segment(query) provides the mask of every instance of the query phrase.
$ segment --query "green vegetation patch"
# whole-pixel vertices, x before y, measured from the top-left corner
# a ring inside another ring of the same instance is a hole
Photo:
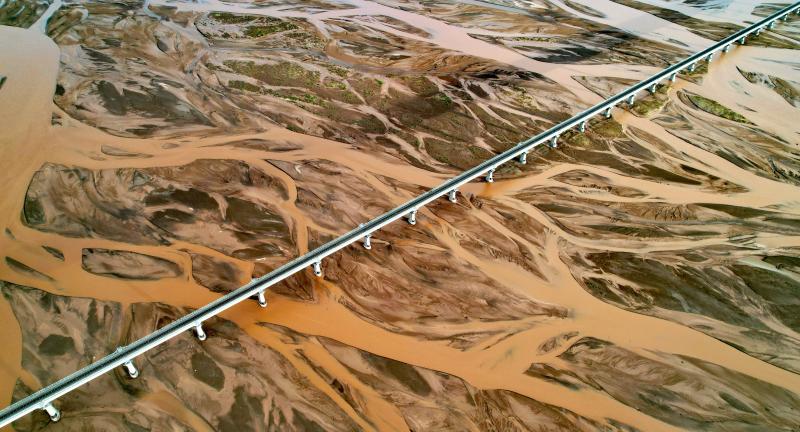
[[[257,38],[284,31],[297,29],[296,25],[290,22],[281,20],[276,20],[274,23],[271,18],[269,23],[265,25],[252,25],[247,27],[243,33],[248,37]]]
[[[409,77],[404,77],[402,80],[411,90],[421,96],[428,96],[433,95],[439,92],[439,88],[432,82],[424,76],[411,76]]]
[[[243,15],[224,12],[213,12],[208,16],[216,21],[221,23],[230,24],[239,24],[244,23],[251,22],[259,18],[258,16],[248,15]]]
[[[319,106],[326,106],[325,101],[316,95],[307,93],[289,91],[285,90],[274,90],[268,89],[265,93],[293,103],[304,103]]]
[[[327,65],[326,67],[330,72],[335,74],[343,78],[344,78],[348,77],[349,73],[348,69],[335,65]]]
[[[12,1],[0,2],[0,25],[5,25],[23,28],[28,28],[38,19],[48,6],[47,2],[37,2],[30,0]]]
[[[255,85],[244,81],[238,80],[232,80],[228,82],[228,87],[252,92],[260,92],[261,88]]]
[[[367,133],[382,134],[386,133],[386,128],[383,122],[374,115],[370,115],[357,121],[356,124],[360,127]]]
[[[428,154],[435,159],[442,162],[462,170],[471,168],[490,158],[494,155],[486,149],[472,145],[461,143],[452,143],[437,139],[425,138],[425,147]]]
[[[235,72],[258,80],[274,86],[311,87],[318,85],[320,78],[319,72],[315,71],[310,71],[295,63],[287,62],[282,62],[275,64],[257,64],[252,61],[237,61],[229,60],[224,62],[224,65]]]
[[[616,121],[612,119],[607,119],[596,124],[592,126],[591,130],[594,132],[607,138],[620,138],[624,136],[621,124]]]
[[[711,114],[740,123],[753,124],[740,114],[724,106],[713,100],[697,95],[688,95],[689,100],[699,109]]]

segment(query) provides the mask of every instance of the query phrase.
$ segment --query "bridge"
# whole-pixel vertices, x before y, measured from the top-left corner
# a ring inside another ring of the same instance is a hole
[[[640,92],[654,92],[663,81],[674,82],[678,73],[684,70],[693,71],[698,63],[711,60],[715,54],[726,53],[737,44],[745,44],[748,37],[759,35],[762,31],[774,28],[779,20],[786,21],[792,13],[800,15],[800,2],[796,2],[698,52],[561,123],[520,143],[428,191],[268,273],[132,343],[12,404],[0,411],[0,428],[36,410],[45,410],[53,421],[59,421],[61,413],[54,403],[60,397],[96,378],[118,367],[124,367],[131,379],[139,375],[133,359],[151,349],[187,331],[193,331],[200,340],[206,340],[203,322],[256,295],[262,308],[267,306],[265,290],[291,276],[310,267],[316,276],[322,277],[321,260],[359,241],[366,250],[371,248],[370,239],[373,233],[391,223],[404,218],[412,225],[416,223],[416,215],[420,208],[445,196],[456,203],[459,187],[481,177],[492,183],[494,171],[501,165],[514,160],[525,164],[528,152],[543,144],[556,148],[560,134],[577,127],[580,132],[586,131],[589,120],[598,115],[610,117],[613,109],[622,104],[632,105]]]

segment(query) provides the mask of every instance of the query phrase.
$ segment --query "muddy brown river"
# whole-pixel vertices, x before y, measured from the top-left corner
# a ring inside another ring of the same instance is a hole
[[[300,273],[267,291],[268,308],[248,300],[206,323],[206,342],[187,333],[135,359],[141,376],[133,381],[120,369],[58,399],[64,418],[53,424],[43,411],[21,418],[6,430],[588,431],[593,430],[795,431],[800,423],[800,139],[800,19],[793,18],[669,85],[590,123],[587,134],[565,133],[557,149],[537,148],[526,164],[510,163],[497,170],[495,183],[473,182],[461,189],[456,205],[444,199],[421,210],[415,227],[398,221],[373,235],[371,252],[355,244],[323,262],[324,278]],[[397,205],[776,10],[773,3],[633,1],[319,1],[146,1],[0,2],[0,239],[0,407],[20,399]]]

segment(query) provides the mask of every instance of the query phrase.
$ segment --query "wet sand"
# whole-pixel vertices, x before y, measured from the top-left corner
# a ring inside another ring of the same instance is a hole
[[[188,333],[137,359],[142,377],[132,382],[118,370],[59,400],[65,418],[54,425],[41,412],[15,423],[12,429],[319,430],[791,430],[800,420],[800,344],[797,293],[800,286],[800,209],[797,108],[789,102],[800,81],[793,49],[747,46],[714,60],[705,75],[685,76],[673,86],[639,102],[641,110],[616,110],[613,119],[595,121],[587,134],[563,136],[559,149],[533,152],[527,165],[511,164],[498,170],[496,182],[467,184],[455,205],[444,200],[421,210],[417,226],[395,223],[373,236],[373,249],[347,248],[324,263],[324,280],[304,272],[269,291],[266,311],[248,301],[206,324],[209,339],[201,344]],[[53,381],[419,193],[450,176],[602,99],[621,80],[638,80],[708,42],[682,26],[612,2],[590,4],[613,21],[588,14],[584,2],[545,4],[526,15],[478,3],[422,5],[369,2],[244,5],[150,1],[144,5],[62,5],[49,21],[28,30],[0,27],[3,83],[0,89],[1,213],[0,318],[6,349],[0,360],[0,393],[3,406]],[[568,16],[572,27],[608,31],[607,41],[583,31],[568,36],[596,50],[568,63],[546,61],[530,53],[562,43],[555,35],[575,31],[553,23]],[[628,41],[609,29],[625,30],[642,48],[662,54],[637,61],[613,50]],[[737,25],[753,10],[735,9],[722,14]]]

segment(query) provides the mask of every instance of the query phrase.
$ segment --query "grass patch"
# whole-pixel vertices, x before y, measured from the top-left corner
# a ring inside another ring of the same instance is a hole
[[[257,64],[252,61],[237,61],[229,60],[224,62],[224,65],[235,72],[258,80],[274,86],[312,87],[318,85],[320,76],[319,72],[306,70],[301,66],[297,64],[289,62],[283,62],[275,64]]]
[[[223,12],[214,12],[208,15],[216,21],[221,23],[230,24],[239,24],[244,23],[251,22],[257,19],[257,16],[249,15],[241,15]]]
[[[688,95],[689,100],[699,109],[708,113],[730,120],[741,123],[753,124],[740,114],[724,106],[713,100],[697,95]]]
[[[260,92],[261,88],[255,85],[244,81],[238,80],[232,80],[228,82],[228,87],[240,90],[243,90],[253,92]]]
[[[281,20],[270,19],[266,25],[252,25],[247,27],[243,33],[248,37],[253,38],[257,38],[284,31],[297,29],[297,26],[293,23]]]
[[[288,91],[277,91],[269,89],[264,93],[294,103],[304,103],[319,106],[325,106],[325,101],[319,97],[313,94],[303,93],[296,93]]]
[[[335,65],[327,65],[326,67],[330,72],[339,76],[343,78],[347,78],[349,76],[349,72],[346,68]]]
[[[598,134],[608,138],[620,138],[624,136],[621,124],[612,119],[607,119],[596,124],[592,126],[592,131]]]

